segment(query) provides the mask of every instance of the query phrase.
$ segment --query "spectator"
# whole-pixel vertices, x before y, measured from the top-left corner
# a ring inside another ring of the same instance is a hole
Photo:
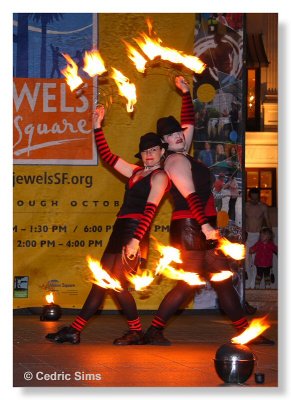
[[[277,246],[273,243],[273,231],[269,228],[262,228],[260,232],[260,239],[249,250],[250,254],[255,254],[254,263],[257,269],[257,272],[255,282],[255,288],[259,290],[262,279],[264,278],[265,284],[265,289],[271,289],[271,278],[270,276],[272,268],[273,257],[273,253],[277,254],[278,250]]]
[[[260,232],[262,228],[264,223],[271,229],[271,225],[269,220],[268,211],[268,206],[264,203],[260,201],[260,189],[256,188],[251,188],[249,191],[249,199],[246,203],[245,211],[246,225],[247,236],[246,245],[246,254],[245,265],[248,278],[246,282],[246,289],[254,289],[255,285],[255,281],[256,273],[255,267],[251,268],[252,265],[254,265],[253,255],[249,253],[249,249],[259,240]]]

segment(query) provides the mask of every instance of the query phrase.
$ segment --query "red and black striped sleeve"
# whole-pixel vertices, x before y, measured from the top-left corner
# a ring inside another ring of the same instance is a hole
[[[111,166],[114,167],[119,158],[120,157],[112,153],[109,147],[103,132],[101,128],[97,128],[99,129],[94,129],[95,140],[97,147],[99,153],[102,160],[107,163]]]
[[[190,93],[191,92],[185,92],[187,93],[183,93],[182,97],[181,116],[181,125],[194,125],[195,121],[194,107]]]
[[[204,209],[203,205],[199,196],[195,191],[187,196],[186,200],[191,211],[194,219],[201,225],[208,223],[208,220],[206,216],[205,217]]]
[[[143,215],[134,233],[133,237],[140,241],[141,241],[143,237],[149,228],[154,217],[157,209],[157,206],[153,203],[147,202],[145,208]]]

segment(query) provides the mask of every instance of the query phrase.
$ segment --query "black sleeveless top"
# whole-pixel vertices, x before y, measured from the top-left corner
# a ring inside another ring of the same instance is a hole
[[[124,216],[128,214],[143,214],[151,188],[151,177],[156,173],[163,170],[161,168],[157,168],[145,177],[140,179],[133,184],[133,178],[136,174],[142,168],[138,168],[133,174],[127,182],[125,186],[125,193],[122,206],[117,216],[120,217]]]
[[[205,208],[209,199],[212,195],[211,186],[212,188],[212,181],[210,172],[207,166],[201,162],[194,160],[189,154],[184,156],[190,161],[193,180],[196,192],[199,196]],[[186,200],[179,191],[172,181],[172,186],[170,190],[173,199],[174,205],[174,211],[188,210],[189,208]],[[174,152],[168,151],[166,155],[178,154]]]

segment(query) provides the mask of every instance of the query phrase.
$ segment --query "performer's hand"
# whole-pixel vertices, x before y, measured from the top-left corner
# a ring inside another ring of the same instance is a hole
[[[190,88],[188,83],[183,76],[177,76],[175,79],[175,83],[177,88],[179,89],[184,93],[186,93],[190,91]]]
[[[97,106],[93,114],[93,125],[94,129],[96,129],[101,128],[102,122],[104,118],[105,112],[104,106],[102,105],[98,105],[100,106]]]
[[[204,234],[206,238],[206,240],[217,240],[221,237],[220,236],[219,230],[214,229],[211,225],[207,223],[208,224],[203,224],[201,227],[201,229]]]
[[[139,250],[139,240],[132,238],[129,243],[125,246],[125,254],[128,259],[133,260],[136,256]]]

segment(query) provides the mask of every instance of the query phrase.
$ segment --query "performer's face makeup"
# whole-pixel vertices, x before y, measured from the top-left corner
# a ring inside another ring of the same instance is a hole
[[[175,132],[171,134],[167,135],[166,134],[163,138],[166,143],[168,143],[168,149],[172,151],[184,151],[185,149],[185,139],[183,131],[178,131],[180,132]]]
[[[144,166],[153,166],[157,164],[160,160],[165,150],[159,146],[154,146],[154,147],[141,151],[141,156]]]

